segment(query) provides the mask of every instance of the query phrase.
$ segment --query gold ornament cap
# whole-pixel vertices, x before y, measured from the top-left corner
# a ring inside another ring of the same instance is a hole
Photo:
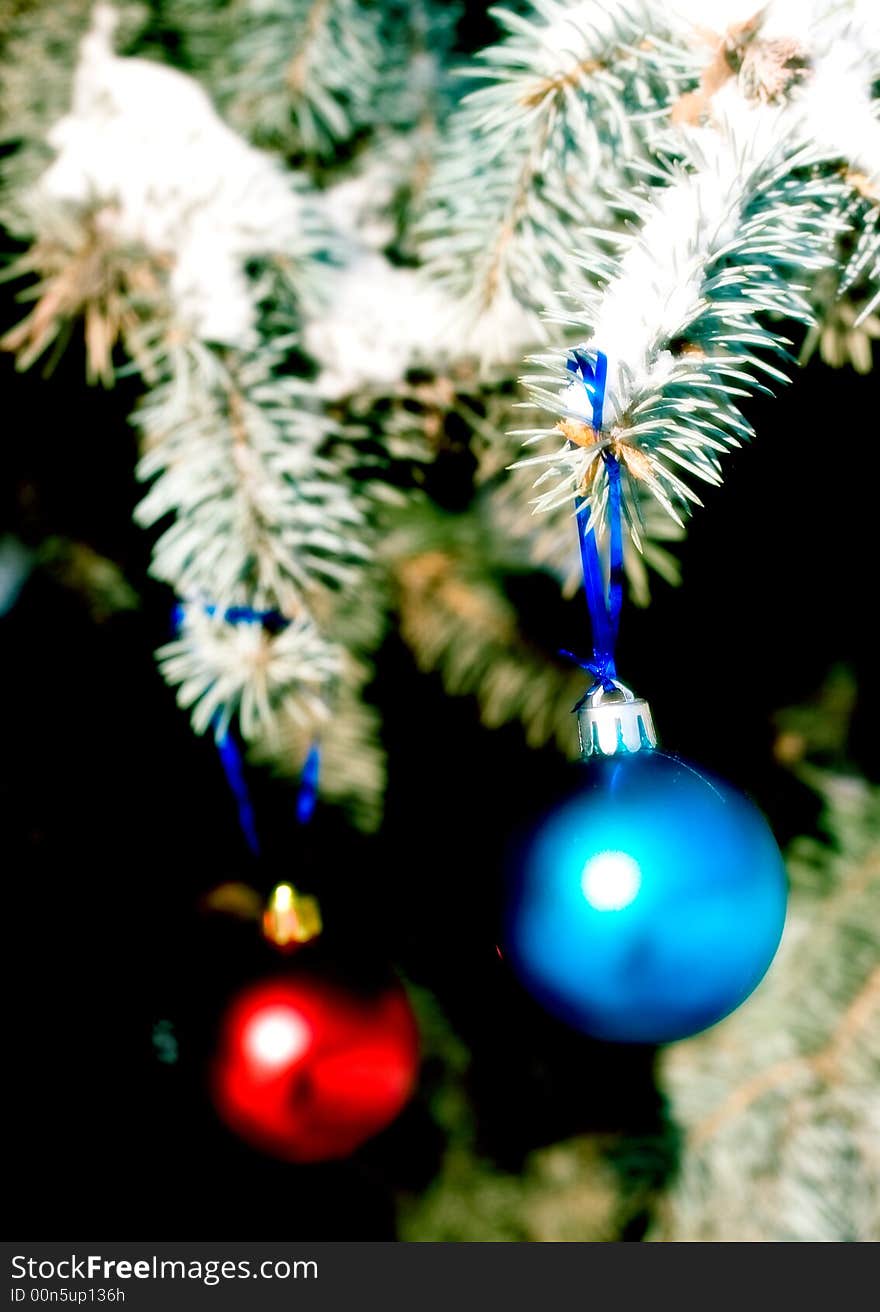
[[[318,936],[323,929],[318,901],[313,897],[299,893],[291,884],[284,882],[278,884],[271,893],[262,918],[262,929],[264,937],[282,951],[291,951]]]

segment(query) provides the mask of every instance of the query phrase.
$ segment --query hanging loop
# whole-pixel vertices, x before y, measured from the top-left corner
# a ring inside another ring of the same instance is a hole
[[[616,678],[615,648],[622,605],[623,578],[622,499],[620,464],[612,451],[605,449],[600,454],[608,481],[607,515],[609,546],[608,576],[607,585],[589,502],[579,497],[576,503],[576,516],[586,599],[590,615],[593,638],[593,661],[585,666],[594,676],[596,685],[610,691]],[[566,366],[582,380],[591,408],[592,426],[597,438],[602,433],[607,377],[607,357],[600,350],[591,355],[580,349],[572,351]]]
[[[240,827],[248,847],[255,857],[259,857],[261,849],[253,804],[247,783],[244,754],[236,732],[218,711],[213,720],[215,745],[228,783],[235,798]],[[220,615],[227,624],[258,624],[270,634],[278,634],[291,622],[278,609],[262,610],[243,605],[219,608],[212,603],[201,602],[202,610],[209,616]],[[318,798],[320,767],[320,748],[317,741],[312,741],[302,769],[296,803],[296,819],[302,825],[308,824],[314,813]],[[185,604],[179,601],[173,609],[172,620],[176,634],[180,632],[185,618]]]

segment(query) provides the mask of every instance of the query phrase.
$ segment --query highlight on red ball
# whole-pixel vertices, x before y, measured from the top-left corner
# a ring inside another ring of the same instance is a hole
[[[275,978],[249,988],[235,999],[224,1018],[212,1084],[213,1099],[221,1119],[246,1142],[277,1158],[301,1163],[343,1158],[392,1122],[412,1095],[418,1071],[418,1032],[406,994],[399,983],[366,998],[312,977]]]

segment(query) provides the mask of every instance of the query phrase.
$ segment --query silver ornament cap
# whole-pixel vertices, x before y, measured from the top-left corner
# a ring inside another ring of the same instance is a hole
[[[649,750],[657,746],[657,738],[649,705],[618,680],[614,680],[610,689],[600,685],[590,690],[576,707],[581,755],[584,760]]]

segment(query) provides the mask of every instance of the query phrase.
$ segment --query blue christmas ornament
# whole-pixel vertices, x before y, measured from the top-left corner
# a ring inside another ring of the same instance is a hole
[[[722,1019],[748,997],[770,966],[783,930],[787,883],[781,855],[764,818],[746,798],[682,761],[658,751],[650,709],[617,679],[615,648],[623,594],[624,493],[621,468],[603,415],[610,372],[604,352],[580,347],[569,354],[568,369],[582,384],[597,444],[591,484],[575,495],[576,515],[586,598],[593,631],[593,660],[582,663],[595,680],[577,709],[582,759],[569,794],[518,843],[511,859],[502,941],[505,957],[530,992],[551,1012],[578,1029],[601,1039],[650,1043],[666,1042],[692,1035]],[[594,506],[605,507],[597,525]]]
[[[649,707],[614,679],[609,688],[595,687],[578,709],[583,761],[576,767],[572,790],[517,843],[511,862],[502,944],[504,956],[524,985],[547,1010],[575,1028],[602,1039],[650,1043],[666,1042],[697,1033],[727,1015],[748,997],[768,969],[782,934],[786,903],[786,878],[781,855],[765,819],[749,801],[725,784],[657,749]]]

